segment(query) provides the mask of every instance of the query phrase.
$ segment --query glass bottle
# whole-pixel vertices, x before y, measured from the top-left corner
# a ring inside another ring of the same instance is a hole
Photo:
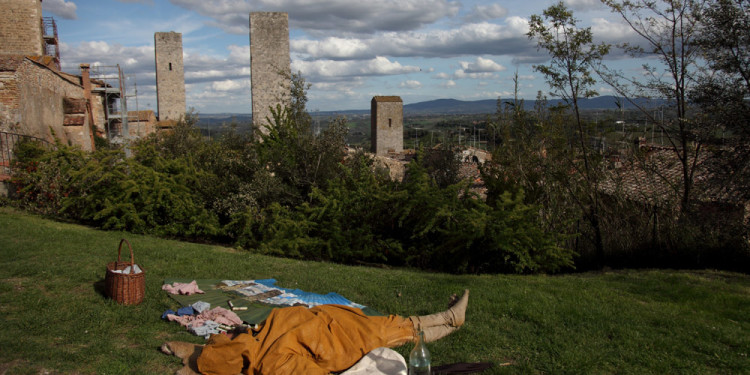
[[[431,357],[424,340],[424,334],[422,330],[419,330],[417,342],[409,357],[408,375],[427,375],[431,374]]]

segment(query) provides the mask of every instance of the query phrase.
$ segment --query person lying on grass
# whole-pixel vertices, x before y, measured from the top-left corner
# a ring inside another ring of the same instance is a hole
[[[212,335],[204,346],[183,342],[165,342],[161,348],[164,353],[181,357],[185,366],[177,374],[193,374],[197,372],[208,375],[263,374],[283,375],[288,374],[326,374],[344,371],[352,366],[371,350],[380,347],[396,347],[416,340],[419,331],[423,331],[425,342],[433,342],[453,332],[464,324],[469,292],[465,290],[463,295],[446,311],[424,316],[401,317],[397,315],[381,316],[367,316],[360,309],[339,305],[322,305],[311,308],[297,306],[274,309],[258,329],[246,331],[231,338],[226,335]]]

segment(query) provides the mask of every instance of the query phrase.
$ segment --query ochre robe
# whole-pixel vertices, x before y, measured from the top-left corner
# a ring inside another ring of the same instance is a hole
[[[416,333],[410,320],[399,316],[367,316],[359,309],[338,305],[323,305],[307,309],[301,306],[282,308],[273,310],[257,334],[241,334],[232,339],[224,335],[211,335],[198,360],[198,367],[201,373],[209,375],[262,374],[303,374],[316,375],[342,371],[350,367],[366,354],[377,347],[393,347],[412,341]]]

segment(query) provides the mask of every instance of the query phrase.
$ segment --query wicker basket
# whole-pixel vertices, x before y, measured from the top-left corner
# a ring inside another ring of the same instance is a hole
[[[134,274],[129,274],[114,272],[116,270],[123,270],[129,266],[133,269],[135,265],[134,259],[133,250],[130,244],[126,239],[122,239],[119,245],[117,261],[108,263],[107,266],[105,280],[105,291],[107,296],[113,299],[120,304],[129,305],[136,305],[142,302],[145,294],[145,270],[140,266],[142,272]],[[130,252],[130,262],[121,262],[121,251],[124,242],[128,245]]]

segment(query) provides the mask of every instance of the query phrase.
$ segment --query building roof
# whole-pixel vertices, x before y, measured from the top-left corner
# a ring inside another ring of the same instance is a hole
[[[666,147],[650,147],[642,157],[632,158],[610,172],[609,176],[601,183],[600,187],[605,194],[619,194],[634,201],[659,205],[667,203],[675,203],[679,200],[682,189],[682,166],[674,149]],[[743,205],[747,205],[750,198],[749,192],[739,191],[720,182],[725,179],[720,170],[711,164],[711,160],[719,156],[703,150],[698,156],[693,179],[694,199],[701,202],[717,202]]]
[[[376,96],[371,100],[378,102],[402,102],[402,99],[398,96]]]

